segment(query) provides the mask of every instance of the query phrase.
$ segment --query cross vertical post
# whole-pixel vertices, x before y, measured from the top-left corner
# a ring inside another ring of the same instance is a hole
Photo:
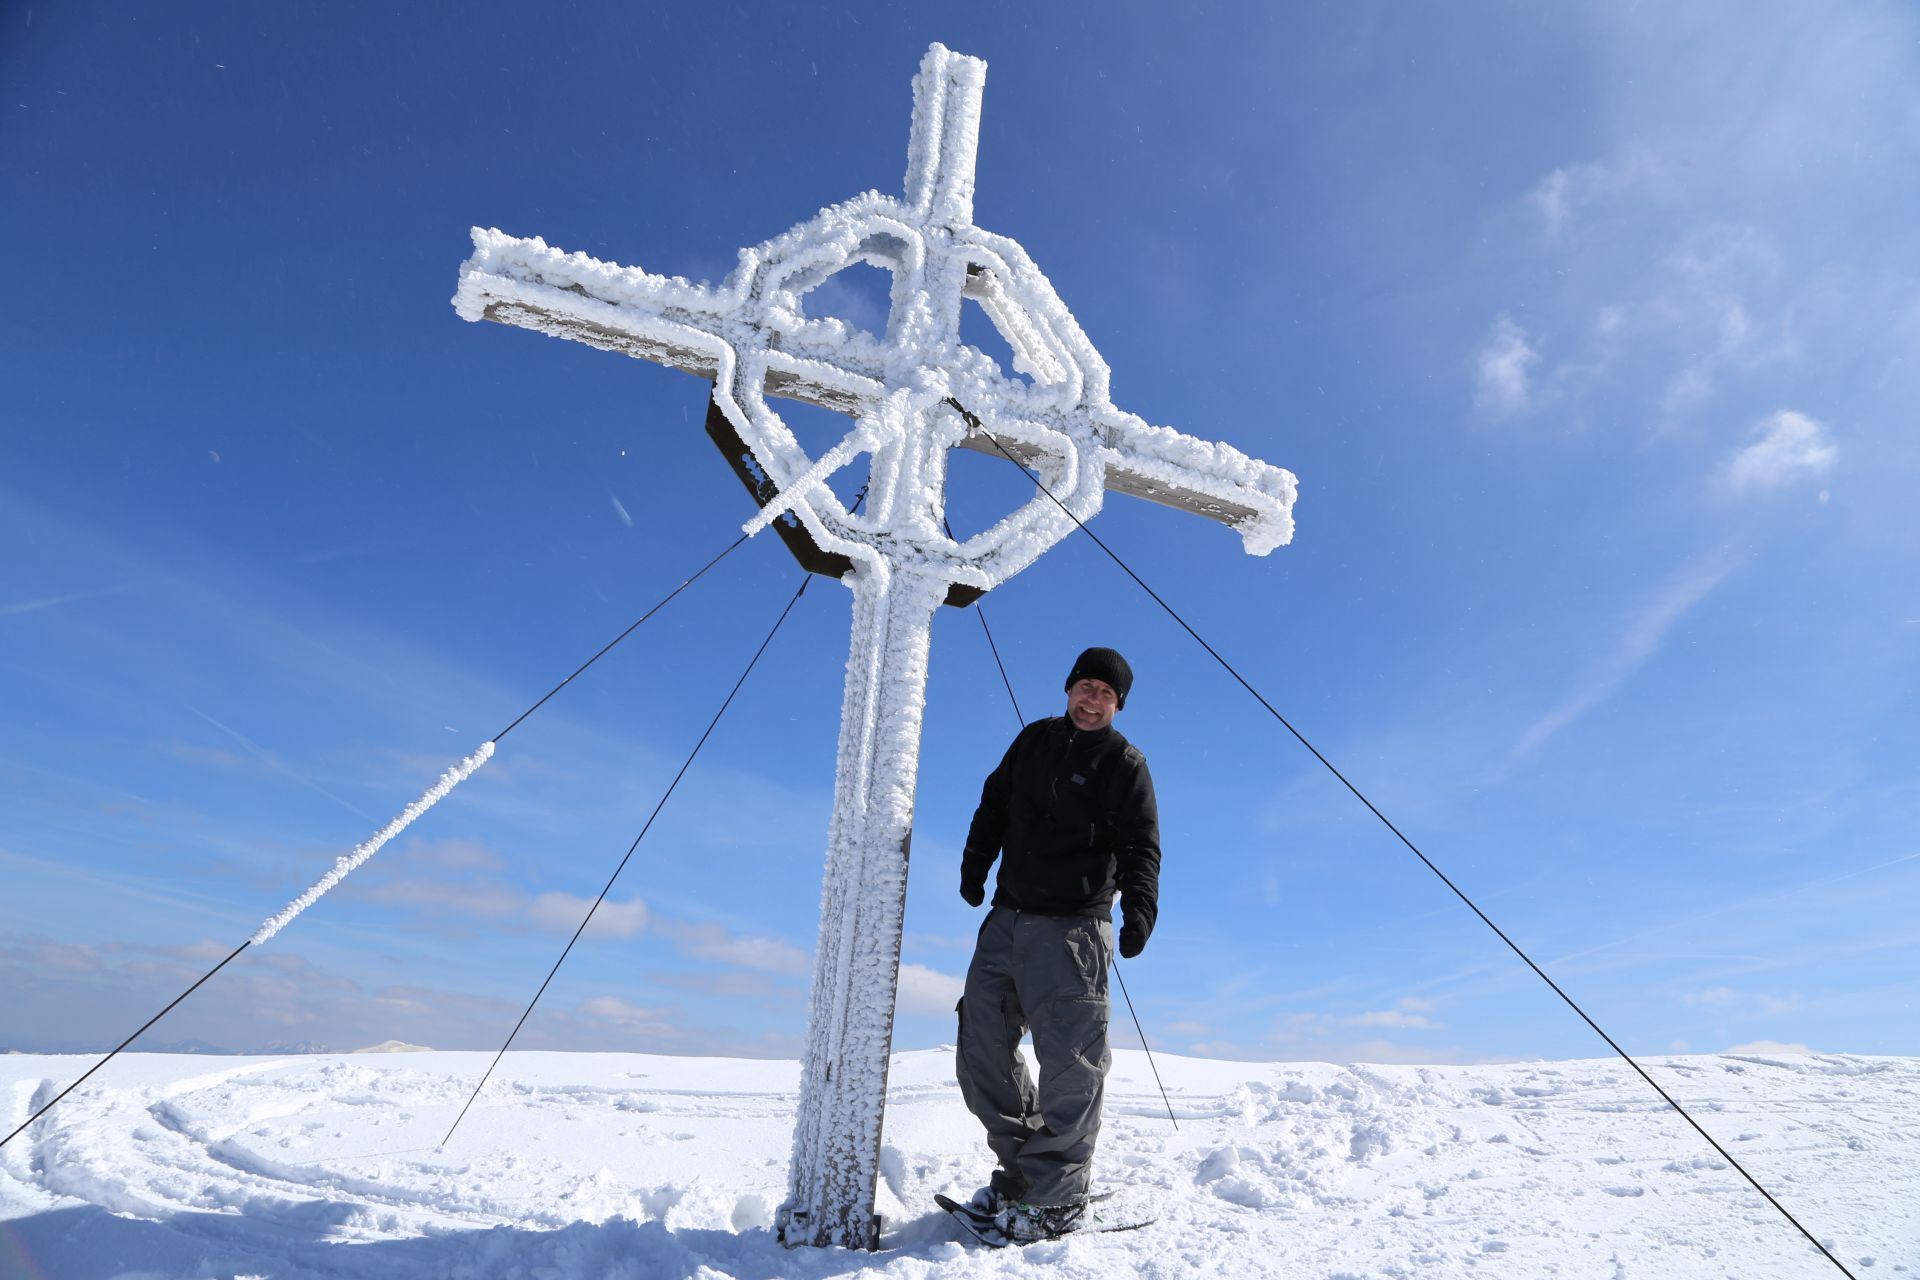
[[[788,1195],[778,1228],[788,1244],[833,1243],[877,1248],[880,1226],[873,1209],[893,1023],[932,618],[948,590],[946,581],[910,571],[891,575],[853,572],[854,614],[840,734],[839,765],[822,896],[821,916]]]
[[[869,191],[740,254],[738,268],[716,287],[553,250],[542,241],[478,229],[453,302],[462,318],[514,324],[695,373],[713,382],[708,430],[760,507],[748,531],[776,523],[809,570],[837,574],[853,593],[853,613],[808,1031],[787,1197],[776,1224],[784,1244],[877,1248],[881,1224],[874,1213],[932,619],[941,603],[964,605],[1021,571],[1099,510],[1109,489],[1201,515],[1235,529],[1249,553],[1262,555],[1291,540],[1294,475],[1221,444],[1151,425],[1111,404],[1108,366],[1020,244],[972,225],[972,202],[985,63],[932,45],[916,78],[904,199]],[[955,447],[1011,456],[1037,472],[1046,487],[985,530],[962,540],[944,531],[947,454]],[[892,312],[883,338],[807,313],[807,295],[839,271],[863,261],[893,273]],[[771,400],[794,399],[847,414],[848,434],[816,459],[803,450]],[[959,338],[961,308],[977,303],[1011,347],[1017,378]],[[835,472],[866,459],[868,506],[856,514],[826,483]]]

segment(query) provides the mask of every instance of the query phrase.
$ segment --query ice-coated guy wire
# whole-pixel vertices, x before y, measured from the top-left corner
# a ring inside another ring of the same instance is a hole
[[[1849,1280],[1858,1278],[1777,1199],[1577,1003],[1465,893],[1204,638],[1089,527],[1052,493],[1042,479],[1005,449],[993,435],[982,430],[977,419],[961,410],[971,425],[1029,477],[1104,552],[1343,785],[1531,969],[1574,1012],[1773,1207]]]
[[[495,744],[490,740],[452,769],[447,770],[435,785],[408,806],[377,833],[338,859],[330,871],[279,913],[266,919],[255,933],[77,1079],[32,1114],[0,1142],[2,1148],[53,1107],[250,946],[267,941],[297,915],[375,853],[492,756]]]
[[[499,741],[567,685],[744,542],[743,534],[678,586],[491,739],[443,775],[437,783],[406,808],[376,834],[336,860],[334,868],[279,913],[265,920],[258,930],[80,1076],[32,1114],[0,1142],[0,1148],[12,1141],[252,945],[267,941],[308,906],[365,861],[490,758]]]

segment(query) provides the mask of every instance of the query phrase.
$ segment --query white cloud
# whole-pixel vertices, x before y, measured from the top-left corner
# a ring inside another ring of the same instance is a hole
[[[1511,752],[1515,757],[1530,753],[1582,715],[1604,702],[1658,651],[1669,631],[1731,573],[1735,563],[1725,553],[1711,555],[1674,575],[1625,622],[1610,651],[1603,655],[1568,696],[1529,726]]]
[[[1730,456],[1716,474],[1717,484],[1734,495],[1770,492],[1784,487],[1799,479],[1821,477],[1830,471],[1839,451],[1828,438],[1823,422],[1793,410],[1781,410],[1762,420],[1750,432],[1749,441]]]
[[[1681,999],[1686,1004],[1773,1016],[1799,1011],[1804,1005],[1803,999],[1796,995],[1777,996],[1761,993],[1749,993],[1726,987],[1713,987],[1698,992],[1682,994]]]
[[[1397,999],[1392,1009],[1365,1012],[1339,1019],[1343,1025],[1358,1027],[1376,1027],[1425,1030],[1442,1030],[1445,1026],[1423,1015],[1437,1008],[1437,1002],[1426,998],[1409,996]]]
[[[406,877],[357,887],[356,894],[386,906],[416,907],[438,914],[465,914],[496,921],[522,918],[535,928],[569,935],[586,916],[593,900],[563,892],[545,892],[530,896],[526,891],[491,877],[448,878]],[[589,932],[598,937],[634,937],[645,929],[651,917],[646,904],[638,899],[604,901],[594,915]],[[477,858],[487,853],[478,845],[467,847],[447,847],[440,852],[453,858]]]
[[[526,906],[525,893],[494,880],[465,881],[424,877],[405,877],[385,881],[354,885],[353,893],[381,905],[419,907],[435,912],[463,913],[493,919],[520,913]]]
[[[1529,342],[1524,330],[1505,315],[1500,315],[1475,355],[1477,386],[1476,403],[1482,408],[1504,416],[1527,408],[1531,398],[1529,369],[1541,359]]]
[[[403,849],[408,862],[459,871],[495,871],[506,867],[506,860],[497,852],[478,841],[467,839],[434,839],[414,838]]]
[[[1434,1030],[1443,1029],[1441,1025],[1420,1014],[1396,1010],[1366,1012],[1343,1019],[1349,1025],[1359,1027],[1383,1027],[1407,1029]]]
[[[648,975],[650,981],[657,984],[696,992],[706,996],[761,999],[790,999],[790,994],[784,995],[780,980],[763,972],[731,971],[699,972],[652,973]]]
[[[1564,233],[1582,208],[1658,178],[1658,167],[1649,153],[1636,149],[1617,163],[1587,162],[1567,165],[1555,170],[1540,181],[1525,198],[1540,216],[1543,231],[1549,239],[1556,239]]]
[[[1762,1039],[1730,1046],[1722,1052],[1730,1054],[1787,1055],[1798,1056],[1811,1056],[1816,1052],[1804,1043],[1787,1043]]]
[[[811,318],[837,318],[855,328],[883,338],[889,319],[890,305],[889,297],[893,282],[890,270],[862,262],[855,262],[842,269],[805,294],[802,303],[804,313]]]
[[[736,935],[717,924],[670,921],[662,919],[655,926],[659,932],[673,939],[684,952],[695,957],[719,963],[776,973],[801,974],[811,970],[812,954],[777,939]]]
[[[1692,231],[1660,262],[1659,289],[1644,308],[1652,323],[1647,335],[1670,350],[1690,352],[1689,358],[1668,380],[1660,399],[1661,412],[1672,417],[1712,400],[1728,373],[1749,373],[1799,357],[1802,347],[1794,326],[1795,301],[1788,292],[1793,284],[1784,270],[1785,254],[1773,235],[1753,225],[1721,221]]]
[[[1670,417],[1682,414],[1709,401],[1718,387],[1712,360],[1703,359],[1688,364],[1669,379],[1659,399],[1660,412],[1663,416]]]
[[[442,878],[420,877],[376,882],[356,888],[356,894],[385,905],[415,907],[434,914],[467,914],[491,920],[517,921],[547,932],[571,934],[586,916],[593,899],[557,890],[533,894],[495,878]],[[802,974],[811,970],[812,954],[777,939],[739,935],[718,924],[689,922],[654,913],[642,898],[608,899],[596,910],[587,933],[600,938],[631,938],[650,931],[684,954],[719,964],[778,974]]]
[[[962,978],[943,973],[919,964],[905,963],[900,966],[897,1005],[901,1012],[935,1014],[952,1013],[965,986]]]
[[[1363,1063],[1386,1064],[1436,1065],[1482,1061],[1456,1046],[1409,1045],[1382,1039],[1360,1041],[1329,1041],[1309,1047],[1290,1048],[1277,1055],[1280,1061],[1318,1061],[1342,1064]]]
[[[642,1031],[654,1035],[677,1039],[681,1034],[670,1011],[640,1007],[614,996],[591,997],[579,1004],[577,1012],[589,1018],[614,1024],[627,1031]]]
[[[533,898],[527,913],[536,925],[555,932],[570,933],[578,927],[592,905],[591,900],[563,892],[544,892]],[[636,898],[623,901],[605,900],[595,912],[588,931],[598,937],[633,937],[644,930],[650,918],[648,908],[642,900]]]
[[[1571,216],[1579,173],[1598,169],[1602,166],[1589,164],[1563,167],[1552,172],[1535,187],[1526,198],[1540,214],[1545,232],[1549,238],[1557,237],[1564,229]]]
[[[1276,1025],[1274,1039],[1292,1050],[1313,1046],[1306,1056],[1328,1060],[1343,1060],[1337,1057],[1327,1057],[1330,1047],[1343,1042],[1346,1028],[1389,1029],[1431,1031],[1445,1030],[1445,1026],[1424,1015],[1434,1007],[1434,1001],[1416,997],[1407,997],[1395,1001],[1395,1008],[1348,1014],[1308,1011],[1289,1013]],[[1384,1052],[1384,1041],[1368,1041],[1366,1052],[1377,1054]],[[1349,1044],[1339,1052],[1359,1052]],[[1418,1052],[1409,1050],[1414,1059],[1418,1058]]]

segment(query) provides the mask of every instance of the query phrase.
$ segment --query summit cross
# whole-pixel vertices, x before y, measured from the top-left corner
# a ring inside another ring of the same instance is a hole
[[[932,45],[916,76],[905,192],[899,199],[872,191],[826,209],[777,238],[740,251],[738,265],[719,286],[688,283],[477,227],[453,303],[462,318],[514,324],[693,372],[712,382],[707,428],[761,506],[748,532],[774,525],[808,568],[838,576],[853,592],[853,618],[806,1048],[787,1197],[776,1220],[784,1244],[878,1248],[880,1223],[874,1211],[932,618],[943,602],[964,605],[1013,576],[1099,511],[1109,489],[1189,511],[1232,526],[1250,554],[1264,554],[1291,540],[1295,477],[1288,471],[1119,411],[1109,399],[1109,369],[1045,277],[1017,243],[971,223],[984,62]],[[944,521],[947,459],[954,446],[1013,457],[1036,473],[1044,489],[983,531],[965,540],[949,535]],[[890,314],[882,337],[806,312],[807,294],[843,269],[864,262],[891,272]],[[794,399],[847,414],[850,431],[817,459],[806,453],[769,398]],[[976,300],[1011,348],[1018,379],[960,338],[961,306]],[[864,456],[869,467],[866,508],[843,503],[826,481]]]

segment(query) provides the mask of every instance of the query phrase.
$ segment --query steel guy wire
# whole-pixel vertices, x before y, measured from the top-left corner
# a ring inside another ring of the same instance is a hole
[[[947,400],[970,424],[1015,465],[1156,603],[1397,838],[1635,1072],[1798,1231],[1849,1280],[1858,1278],[1820,1241],[1624,1049],[1408,837],[1168,603],[1056,496],[1038,475],[1019,461],[969,412],[951,399]]]
[[[270,918],[268,923],[242,943],[73,1082],[36,1111],[4,1138],[0,1138],[0,1147],[4,1147],[130,1045],[143,1034],[257,941],[264,941],[307,902],[304,895],[288,912],[283,912],[280,918]],[[483,747],[484,755],[491,755],[491,748],[568,684],[737,548],[747,539],[743,534],[670,592],[589,659],[520,715]],[[390,825],[385,834],[389,834],[412,819],[405,814]],[[335,865],[343,871],[350,859],[343,859]],[[324,879],[322,884],[331,887]]]
[[[984,610],[980,603],[976,602],[975,609],[980,621],[988,644],[1016,715],[1019,727],[1024,728],[1026,723],[1005,666],[984,615]]]
[[[11,1141],[102,1067],[137,1038],[249,947],[253,943],[251,939],[244,942],[149,1020],[80,1077],[32,1114],[4,1139],[0,1139],[0,1147]]]
[[[766,649],[792,609],[797,603],[811,579],[811,574],[802,576],[801,584],[767,635],[700,738],[686,759],[616,868],[568,942],[552,968],[476,1086],[474,1091],[442,1141],[442,1147],[448,1142],[470,1108],[493,1071],[512,1043],[579,938],[637,848],[662,810],[697,755]],[[751,535],[744,534],[723,551],[672,594],[676,594],[736,548]],[[852,506],[852,510],[857,511],[864,502],[869,485],[863,484]],[[601,655],[597,654],[573,674],[577,675]],[[574,677],[570,676],[546,696],[550,697]],[[658,604],[646,617],[673,598],[671,594]],[[630,628],[605,648],[609,649],[634,628]]]
[[[590,907],[493,1060],[489,1065],[440,1145],[448,1142],[544,993],[686,773],[777,633],[807,588],[812,574],[803,574],[800,585],[775,622],[684,761],[596,899]]]
[[[1143,1029],[1128,992],[1116,958],[1111,960],[1112,970],[1120,985],[1131,1016],[1134,1022],[1158,1089],[1162,1093],[1163,1103],[1175,1130],[1178,1131],[1178,1123],[1152,1057]]]
[[[535,703],[524,711],[491,740],[497,743],[574,679],[591,666],[678,595],[745,542],[749,535],[743,533],[740,537],[714,557],[607,644]]]

